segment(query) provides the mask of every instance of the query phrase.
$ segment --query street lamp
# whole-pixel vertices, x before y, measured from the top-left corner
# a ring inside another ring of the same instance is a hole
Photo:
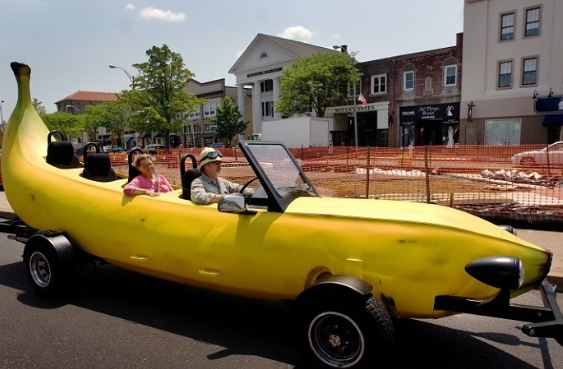
[[[109,68],[112,69],[119,69],[123,71],[126,75],[130,81],[132,86],[134,84],[135,80],[134,76],[130,74],[127,70],[119,66],[111,65],[109,65]]]
[[[356,87],[356,83],[354,80],[353,85],[353,110],[354,132],[354,138],[355,146],[358,147],[358,135],[357,114],[357,104]],[[347,47],[347,45],[336,45],[332,47],[334,48],[332,49],[338,50],[342,53],[344,53],[348,54]]]

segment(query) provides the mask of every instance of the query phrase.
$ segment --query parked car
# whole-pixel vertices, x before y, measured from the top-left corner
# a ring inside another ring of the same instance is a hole
[[[559,141],[554,143],[553,143],[545,148],[540,150],[522,152],[512,156],[512,164],[515,166],[523,166],[544,165],[548,165],[548,153],[549,155],[549,165],[563,165],[563,141]]]
[[[111,148],[111,152],[121,152],[126,151],[123,147],[119,146],[114,146]]]
[[[146,151],[152,154],[155,154],[157,150],[160,150],[165,148],[165,146],[164,145],[156,144],[150,144],[145,146],[145,151]]]

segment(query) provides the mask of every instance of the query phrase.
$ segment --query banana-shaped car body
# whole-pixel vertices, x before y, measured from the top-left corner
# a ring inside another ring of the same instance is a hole
[[[122,194],[126,179],[101,182],[84,177],[84,168],[59,168],[46,161],[49,132],[32,105],[29,86],[30,68],[23,64],[11,63],[18,83],[18,103],[8,123],[3,143],[2,173],[7,199],[20,219],[38,232],[28,239],[24,255],[30,280],[38,291],[49,291],[66,276],[76,250],[129,270],[177,282],[255,298],[293,301],[302,320],[303,346],[312,359],[327,367],[353,367],[373,358],[373,344],[383,348],[392,338],[392,317],[435,318],[462,311],[517,319],[507,300],[541,285],[549,270],[552,254],[486,221],[457,210],[435,205],[377,200],[321,198],[283,143],[243,142],[241,147],[260,182],[260,190],[251,198],[229,196],[218,205],[197,205],[183,198],[180,190],[164,193],[156,198],[143,196],[129,197]],[[523,317],[531,322],[557,320],[558,309],[551,306],[544,320]],[[485,301],[496,301],[496,307],[482,309]],[[554,322],[558,335],[562,329]]]

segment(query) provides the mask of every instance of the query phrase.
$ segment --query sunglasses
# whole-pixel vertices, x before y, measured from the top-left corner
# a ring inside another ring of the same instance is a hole
[[[221,158],[223,157],[221,153],[217,151],[213,151],[211,152],[210,152],[205,156],[202,158],[201,158],[200,162],[205,160],[208,159],[213,160],[219,158],[217,157]]]

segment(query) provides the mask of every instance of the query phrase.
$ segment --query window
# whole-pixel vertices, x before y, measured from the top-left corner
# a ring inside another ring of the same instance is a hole
[[[273,91],[273,80],[269,79],[260,82],[261,92],[266,92]]]
[[[537,85],[537,63],[538,59],[535,57],[531,58],[527,58],[523,59],[522,70],[522,86]]]
[[[204,105],[204,115],[207,116],[211,116],[215,115],[215,112],[217,103],[213,102],[214,103],[208,103]]]
[[[274,110],[273,101],[266,101],[261,103],[262,107],[262,117],[273,117],[274,115]]]
[[[194,131],[194,133],[200,133],[201,131],[201,125],[197,124],[195,125],[193,125]]]
[[[455,86],[457,82],[457,65],[446,65],[444,69],[444,86]]]
[[[381,94],[386,93],[386,76],[385,74],[381,74],[379,75],[373,75],[371,78],[371,87],[372,85],[371,92],[373,94]]]
[[[499,62],[499,67],[498,68],[499,72],[498,77],[498,88],[511,88],[512,86],[512,61],[506,61],[502,62]]]
[[[507,13],[509,14],[505,14],[501,15],[500,28],[500,39],[501,41],[514,39],[514,27],[515,13]]]
[[[361,83],[359,82],[357,82],[354,84],[355,83],[348,85],[348,97],[351,97],[351,99],[354,95],[354,86],[356,87],[356,91],[355,95],[357,98],[360,94],[361,87]]]
[[[518,118],[514,119],[494,119],[485,121],[485,144],[490,145],[519,145],[521,137],[521,119]]]
[[[524,34],[526,37],[539,35],[540,31],[540,10],[539,6],[534,8],[526,9],[525,20],[525,32]]]
[[[406,91],[410,91],[414,90],[414,82],[415,84],[414,77],[414,71],[407,71],[403,73],[403,90]]]

